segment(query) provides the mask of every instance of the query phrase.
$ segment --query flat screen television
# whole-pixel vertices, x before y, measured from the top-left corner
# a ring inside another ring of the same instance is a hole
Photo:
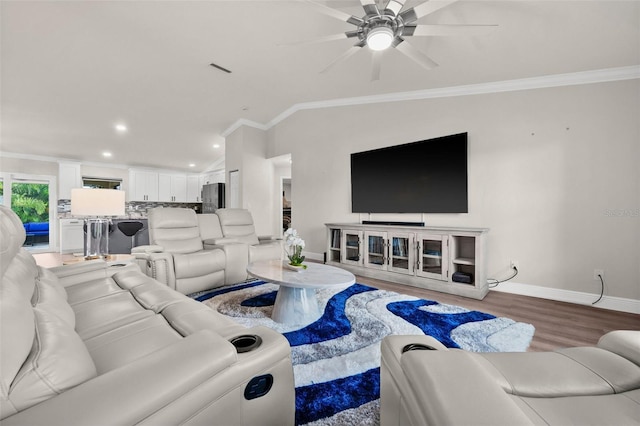
[[[352,212],[357,213],[468,213],[467,132],[453,135],[351,154],[351,182]]]

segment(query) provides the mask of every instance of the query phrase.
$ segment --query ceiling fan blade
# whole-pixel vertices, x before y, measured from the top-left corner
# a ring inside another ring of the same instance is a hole
[[[427,24],[427,25],[408,26],[404,29],[409,29],[413,28],[413,32],[410,34],[403,33],[403,35],[422,36],[453,36],[464,35],[471,36],[488,34],[494,30],[498,25],[435,25]]]
[[[406,0],[389,0],[386,5],[384,9],[384,10],[388,10],[392,12],[393,16],[397,16],[404,5],[404,4]]]
[[[380,79],[381,57],[383,52],[381,51],[373,51],[372,60],[372,72],[371,81],[377,81]]]
[[[427,1],[405,11],[400,14],[406,24],[409,24],[416,21],[416,20],[434,12],[451,4],[456,2],[458,0],[427,0]]]
[[[350,37],[347,33],[342,33],[338,34],[333,35],[320,37],[312,39],[297,41],[290,42],[281,44],[280,45],[288,46],[292,46],[310,44],[325,42],[346,39]]]
[[[394,47],[399,51],[407,56],[419,64],[426,69],[429,70],[438,66],[438,64],[423,53],[399,37],[396,38],[400,38],[399,43]]]
[[[319,11],[327,15],[335,18],[349,23],[357,26],[363,23],[362,19],[358,17],[350,15],[339,10],[331,8],[325,5],[312,0],[305,0],[309,3],[315,7]]]
[[[365,11],[366,16],[367,15],[373,15],[380,16],[380,12],[375,1],[376,0],[360,0],[360,2]]]
[[[322,74],[326,73],[332,68],[339,63],[344,61],[353,55],[360,50],[362,46],[358,44],[356,44],[342,54],[321,71],[319,72]]]

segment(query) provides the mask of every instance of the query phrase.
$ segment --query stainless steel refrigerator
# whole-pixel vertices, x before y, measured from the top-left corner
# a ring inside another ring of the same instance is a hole
[[[202,191],[202,213],[214,213],[217,209],[225,207],[225,183],[215,183],[213,184],[208,184],[203,186]]]

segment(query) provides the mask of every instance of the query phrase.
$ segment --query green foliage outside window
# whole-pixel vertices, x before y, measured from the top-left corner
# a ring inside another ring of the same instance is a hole
[[[11,208],[20,218],[23,223],[36,222],[49,222],[49,187],[47,184],[27,183],[13,183],[12,187],[11,204]],[[0,190],[4,195],[2,184],[0,181]]]

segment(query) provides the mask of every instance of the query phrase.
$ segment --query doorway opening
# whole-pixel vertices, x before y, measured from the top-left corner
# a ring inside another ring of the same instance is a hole
[[[291,227],[292,218],[291,201],[291,178],[286,178],[282,177],[282,215],[283,233]]]
[[[290,153],[269,159],[273,163],[274,178],[272,185],[273,190],[272,193],[274,197],[273,202],[273,208],[276,210],[273,215],[274,223],[273,234],[282,236],[286,230],[292,227],[294,203],[292,192],[292,157]]]

